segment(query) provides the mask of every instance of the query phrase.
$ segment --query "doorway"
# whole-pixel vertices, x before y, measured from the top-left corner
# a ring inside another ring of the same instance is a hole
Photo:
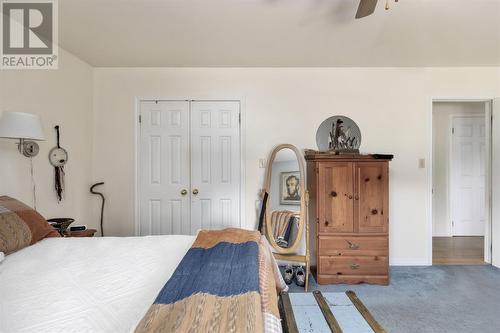
[[[240,137],[240,101],[166,100],[141,100],[138,104],[139,121],[137,147],[137,192],[138,210],[136,226],[136,235],[194,234],[201,229],[220,229],[228,227],[241,227],[241,160]]]
[[[473,265],[484,264],[490,260],[489,255],[490,247],[489,208],[489,166],[491,162],[491,124],[490,101],[441,101],[433,103],[432,121],[433,125],[433,147],[432,180],[433,264],[460,265]]]

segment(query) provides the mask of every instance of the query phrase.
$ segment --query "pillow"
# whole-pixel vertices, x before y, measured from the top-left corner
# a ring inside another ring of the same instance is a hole
[[[5,196],[0,196],[0,251],[7,255],[37,242],[47,237],[60,237],[59,233],[53,228],[48,223],[40,214],[28,206],[15,199]]]

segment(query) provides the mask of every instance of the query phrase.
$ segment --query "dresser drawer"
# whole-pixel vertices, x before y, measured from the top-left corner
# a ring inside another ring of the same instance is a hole
[[[388,257],[374,257],[327,257],[320,256],[319,261],[318,274],[345,275],[388,275]]]
[[[318,243],[318,255],[323,256],[388,256],[388,236],[319,236]]]

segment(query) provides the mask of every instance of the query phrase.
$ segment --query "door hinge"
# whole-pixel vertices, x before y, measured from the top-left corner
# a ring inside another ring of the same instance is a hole
[[[454,127],[452,127],[452,133],[453,135],[455,130]]]
[[[239,112],[238,117],[239,124],[241,124],[241,112],[240,114]]]
[[[452,227],[454,227],[454,221],[452,221]]]
[[[140,114],[138,119],[139,121],[139,123],[142,123],[142,117]]]

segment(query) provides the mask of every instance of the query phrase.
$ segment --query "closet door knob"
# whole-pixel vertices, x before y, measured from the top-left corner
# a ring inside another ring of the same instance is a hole
[[[355,195],[354,199],[355,197],[355,200],[359,200],[359,195]]]
[[[199,193],[198,189],[194,189],[192,193],[194,194],[192,195],[197,195]]]
[[[337,192],[333,191],[332,190],[331,195],[332,197],[336,197],[337,196]]]
[[[329,224],[328,220],[327,222],[326,220],[324,224],[326,225],[324,226],[326,226],[330,225]]]
[[[183,197],[184,196],[187,195],[188,191],[186,189],[182,189],[180,193]]]
[[[351,195],[349,195],[348,198],[351,199],[354,197]]]

